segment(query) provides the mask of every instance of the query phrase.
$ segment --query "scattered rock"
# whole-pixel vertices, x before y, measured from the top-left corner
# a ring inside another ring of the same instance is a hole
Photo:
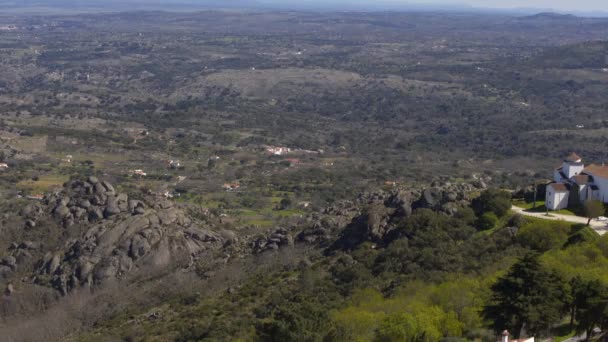
[[[23,241],[19,246],[20,249],[36,250],[37,249],[40,247],[38,243],[30,241]]]
[[[58,219],[63,219],[70,215],[70,209],[64,205],[63,204],[59,204],[53,211],[54,216]]]
[[[10,267],[13,271],[15,270],[17,265],[17,261],[15,257],[11,255],[5,257],[1,260],[1,264],[5,266]]]

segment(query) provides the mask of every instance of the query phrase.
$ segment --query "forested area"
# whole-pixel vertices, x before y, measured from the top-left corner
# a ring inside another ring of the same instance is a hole
[[[409,216],[393,222],[395,228],[380,242],[366,241],[353,248],[328,247],[323,255],[258,272],[218,297],[209,298],[193,293],[172,297],[162,311],[173,318],[157,322],[143,323],[136,334],[172,336],[178,341],[221,340],[231,337],[237,340],[284,341],[492,341],[506,328],[515,336],[555,337],[586,333],[590,336],[594,328],[607,328],[608,300],[608,236],[600,237],[586,226],[534,219],[512,214],[506,205],[507,193],[487,189],[473,203],[470,208],[462,208],[454,217],[428,209],[417,209]],[[132,329],[110,324],[96,330],[136,338]],[[496,224],[489,229],[478,224],[488,213],[497,218]],[[284,250],[279,258],[295,258],[297,250]]]
[[[597,226],[544,220],[542,201],[556,163],[573,150],[588,164],[605,162],[607,153],[608,19],[547,14],[524,16],[464,13],[333,13],[332,12],[236,11],[95,13],[0,16],[0,281],[5,288],[0,311],[0,335],[10,341],[408,341],[494,341],[505,328],[515,337],[533,336],[559,341],[584,334],[597,340],[608,327],[608,239]],[[563,214],[597,218],[607,213],[601,202],[572,207]],[[512,204],[520,204],[535,217],[516,215]]]

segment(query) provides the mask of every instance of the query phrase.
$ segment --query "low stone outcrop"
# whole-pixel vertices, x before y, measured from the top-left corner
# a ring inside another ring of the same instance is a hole
[[[191,259],[206,250],[220,248],[224,242],[220,235],[204,227],[202,223],[194,221],[170,201],[162,199],[152,198],[146,201],[131,199],[125,194],[118,193],[110,183],[91,177],[85,181],[72,181],[66,184],[62,192],[45,197],[44,201],[51,215],[63,228],[78,224],[86,228],[81,236],[69,241],[60,249],[46,254],[39,263],[37,282],[48,283],[65,294],[74,288],[82,286],[92,286],[113,278],[121,278],[138,269],[160,269],[168,267],[185,267],[191,264]],[[35,244],[23,242],[20,246],[24,246],[26,250],[32,248]]]
[[[450,215],[454,215],[463,207],[470,206],[470,193],[483,188],[475,184],[465,183],[454,184],[446,182],[444,183],[435,183],[430,187],[422,189],[398,190],[386,193],[382,192],[366,193],[360,195],[355,203],[350,203],[349,207],[366,208],[352,218],[352,219],[341,231],[339,236],[328,250],[339,249],[351,250],[355,248],[360,244],[367,241],[379,244],[385,243],[390,237],[395,228],[395,222],[409,216],[415,209],[429,209]],[[298,240],[303,240],[307,242],[318,242],[318,236],[322,236],[327,240],[328,231],[316,223],[313,229],[306,230],[298,235]],[[332,208],[330,212],[326,209],[325,213],[342,213],[341,208]]]
[[[294,239],[291,233],[286,229],[282,228],[278,228],[267,236],[262,236],[255,239],[250,243],[254,253],[260,253],[264,251],[271,250],[277,250],[282,247],[294,245]]]
[[[103,219],[107,219],[122,213],[128,213],[132,215],[142,215],[145,211],[145,206],[143,202],[135,200],[130,200],[126,194],[117,193],[113,185],[105,181],[100,181],[95,177],[90,177],[85,181],[76,180],[66,183],[62,192],[46,195],[42,202],[51,208],[51,215],[65,227],[73,226],[74,224],[95,222]],[[39,213],[38,207],[25,207],[22,216],[32,220],[32,215]]]

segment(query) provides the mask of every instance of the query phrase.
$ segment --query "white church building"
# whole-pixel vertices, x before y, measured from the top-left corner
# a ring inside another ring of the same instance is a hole
[[[575,153],[571,153],[563,162],[561,166],[554,170],[554,182],[548,185],[546,189],[546,207],[550,210],[558,210],[573,206],[579,205],[590,199],[600,200],[604,203],[608,203],[608,166],[591,164],[586,167],[582,161],[582,158]]]

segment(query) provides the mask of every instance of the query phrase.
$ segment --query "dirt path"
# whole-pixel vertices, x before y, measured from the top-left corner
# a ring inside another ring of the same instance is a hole
[[[512,206],[512,210],[517,213],[527,216],[536,217],[536,218],[552,220],[560,220],[573,223],[577,223],[586,224],[588,219],[583,217],[568,215],[558,214],[549,212],[549,217],[545,213],[529,212],[525,211],[524,209],[516,206]],[[593,220],[591,222],[591,228],[595,230],[598,234],[602,235],[608,232],[607,222],[601,222]]]

